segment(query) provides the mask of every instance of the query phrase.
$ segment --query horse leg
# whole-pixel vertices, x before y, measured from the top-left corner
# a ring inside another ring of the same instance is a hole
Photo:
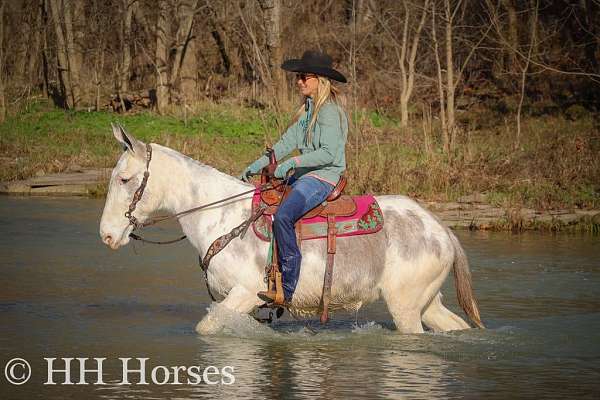
[[[390,314],[391,314],[397,329],[402,333],[408,334],[411,333],[423,333],[424,331],[421,321],[420,310],[417,310],[411,307],[406,307],[407,305],[402,303],[398,297],[391,299],[384,294],[384,298],[386,301]]]
[[[408,293],[415,291],[404,285],[392,284],[392,280],[388,282],[382,289],[382,294],[391,315],[398,330],[402,333],[424,333],[421,321],[421,310],[414,297],[420,295],[417,293]]]
[[[245,287],[239,285],[232,288],[227,296],[219,305],[227,308],[232,311],[242,314],[246,314],[252,311],[257,306],[263,303],[256,295],[256,293],[248,291]],[[206,335],[217,333],[224,325],[219,321],[218,316],[214,315],[214,311],[212,310],[196,325],[196,331],[201,334]]]
[[[428,307],[425,310],[422,317],[424,324],[435,332],[442,332],[446,331],[468,329],[470,327],[463,319],[446,308],[441,302],[442,296],[439,292],[432,300]]]
[[[427,307],[438,292],[446,275],[440,267],[440,261],[438,257],[431,255],[425,255],[409,261],[390,262],[382,279],[381,291],[397,328],[401,333],[423,333],[422,312]]]

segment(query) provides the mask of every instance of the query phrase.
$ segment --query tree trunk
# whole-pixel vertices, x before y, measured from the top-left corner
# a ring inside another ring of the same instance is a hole
[[[25,73],[28,59],[33,54],[27,49],[30,49],[31,44],[32,24],[33,26],[32,15],[33,13],[28,9],[29,5],[27,1],[22,1],[20,9],[20,17],[21,21],[19,22],[21,33],[14,38],[16,51],[14,55],[15,59],[14,69],[19,74],[15,76],[16,80],[19,84],[28,84]]]
[[[449,156],[449,137],[446,119],[445,93],[444,88],[441,64],[440,60],[436,29],[436,17],[435,0],[432,3],[432,40],[434,44],[434,51],[436,63],[436,67],[438,88],[438,92],[440,103],[440,117],[444,151]]]
[[[169,80],[169,86],[171,93],[171,98],[174,98],[182,64],[185,60],[187,45],[191,39],[192,28],[194,17],[194,11],[197,7],[197,0],[187,0],[180,3],[177,11],[179,23],[176,34],[176,38],[174,59]]]
[[[402,39],[401,46],[401,50],[399,58],[400,70],[402,85],[400,100],[401,116],[401,126],[405,128],[408,124],[408,107],[407,102],[404,98],[404,94],[406,91],[408,83],[408,80],[406,68],[406,55],[408,43],[408,36],[410,11],[406,3],[407,2],[403,2],[404,10],[405,11],[404,18]]]
[[[111,18],[105,15],[100,7],[103,4],[104,0],[95,0],[91,3],[93,4],[92,18],[90,18],[90,32],[95,40],[92,45],[94,57],[92,64],[92,69],[94,74],[94,78],[93,82],[94,86],[94,102],[96,111],[100,111],[102,107],[101,100],[101,90],[104,76],[103,75],[106,50],[105,45],[108,36],[103,34],[106,22]]]
[[[408,74],[403,66],[401,69],[403,74],[403,82],[402,91],[400,99],[401,117],[401,126],[405,128],[408,124],[408,106],[414,86],[415,68],[415,61],[421,33],[426,20],[427,8],[429,4],[429,0],[425,0],[423,4],[423,8],[420,20],[409,49],[410,55],[407,61],[408,67]],[[407,44],[408,37],[405,35],[403,38],[403,46],[404,48]],[[406,3],[404,3],[406,8],[406,19],[408,20],[409,15]],[[402,52],[405,56],[405,51]],[[402,61],[404,65],[404,58]]]
[[[75,97],[77,100],[77,105],[81,105],[84,100],[85,87],[84,87],[82,78],[84,75],[84,63],[85,35],[85,31],[87,24],[85,10],[84,8],[85,2],[80,0],[72,0],[73,20],[73,31],[74,41],[73,46],[74,50],[73,55],[73,65],[74,75],[76,78],[78,92]]]
[[[508,48],[505,50],[507,62],[506,60],[507,69],[509,73],[516,73],[517,69],[517,53],[519,44],[517,11],[513,0],[502,0],[502,4],[508,16],[507,34]]]
[[[522,106],[524,101],[525,93],[526,79],[533,51],[536,46],[537,37],[538,4],[538,0],[530,0],[530,3],[533,15],[530,21],[530,36],[528,53],[527,58],[521,72],[520,98],[517,110],[517,131],[514,145],[514,149],[516,150],[520,147],[521,127],[521,120]]]
[[[39,0],[39,12],[41,16],[41,20],[42,26],[41,30],[42,40],[42,63],[43,85],[43,92],[48,99],[50,96],[49,80],[48,51],[47,34],[48,36],[48,12],[47,7],[48,5],[46,0]]]
[[[63,31],[61,25],[61,12],[59,0],[48,0],[49,2],[56,36],[57,54],[58,63],[57,67],[60,84],[60,98],[55,100],[63,107],[67,109],[72,108],[73,104],[70,96],[71,90],[71,86],[68,71],[67,53]]]
[[[593,0],[581,0],[581,6],[585,12],[586,23],[587,27],[584,31],[587,38],[585,46],[585,55],[593,72],[600,73],[600,64],[596,55],[597,50],[600,43],[600,36],[598,33],[598,26],[596,22],[598,11],[600,4],[599,4]]]
[[[158,12],[156,38],[156,46],[155,63],[157,72],[156,81],[156,105],[159,113],[163,113],[166,107],[169,103],[168,72],[168,51],[167,34],[169,30],[168,27],[168,5],[166,0],[158,0]]]
[[[5,97],[4,90],[4,77],[3,73],[4,69],[3,39],[4,29],[4,14],[5,0],[0,0],[0,123],[4,122],[6,115]]]
[[[26,71],[26,76],[27,84],[32,87],[37,86],[39,82],[38,79],[38,62],[40,58],[40,46],[42,26],[41,25],[42,14],[39,8],[39,3],[35,7],[32,11],[35,15],[33,24],[33,28],[31,44],[30,57],[29,55]]]
[[[211,35],[215,41],[220,55],[223,67],[223,76],[229,76],[231,69],[231,60],[228,54],[223,38],[222,31],[219,27],[216,21],[210,18],[209,22],[211,29]]]
[[[445,28],[446,54],[446,105],[447,127],[450,138],[449,148],[452,150],[453,142],[455,131],[455,90],[454,77],[453,42],[453,12],[450,5],[450,0],[445,0],[446,24]]]
[[[122,12],[122,19],[121,42],[121,67],[119,73],[119,93],[125,93],[129,90],[128,86],[129,82],[131,61],[131,54],[130,50],[131,42],[131,26],[133,9],[134,5],[130,3],[130,0],[121,0]]]
[[[101,108],[101,90],[102,82],[101,78],[104,65],[105,56],[104,45],[101,41],[97,49],[97,63],[94,64],[95,78],[96,93],[95,100],[95,110],[100,112]]]
[[[79,44],[75,42],[75,37],[80,38],[80,34],[75,32],[79,30],[73,26],[79,26],[79,19],[84,18],[82,6],[83,2],[76,0],[64,0],[63,4],[64,10],[65,33],[68,71],[71,85],[72,108],[77,107],[81,101],[81,90],[79,77],[81,72],[82,59]]]
[[[197,75],[198,77],[198,52],[197,45],[198,39],[191,37],[187,44],[181,68],[180,89],[185,102],[187,104],[194,102],[198,99],[198,90],[197,86],[198,82]]]
[[[281,9],[282,7],[281,0],[259,0],[260,5],[263,12],[263,16],[266,38],[266,44],[268,55],[268,63],[270,75],[270,83],[274,94],[279,92],[279,96],[275,96],[279,104],[283,103],[284,99],[287,99],[286,86],[284,72],[280,67],[283,60],[281,45]]]

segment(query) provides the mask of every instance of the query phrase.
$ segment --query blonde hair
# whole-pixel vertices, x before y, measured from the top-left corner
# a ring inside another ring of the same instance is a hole
[[[329,79],[321,76],[317,76],[318,80],[317,94],[315,99],[313,99],[313,105],[314,109],[305,134],[305,143],[311,143],[312,139],[312,132],[317,119],[317,117],[321,107],[330,100],[337,104],[337,105],[344,108],[344,99],[339,89],[333,85]],[[292,124],[305,114],[305,104],[303,103],[295,114],[292,120]]]

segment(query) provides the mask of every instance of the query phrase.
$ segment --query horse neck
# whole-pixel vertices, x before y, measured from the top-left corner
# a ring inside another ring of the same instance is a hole
[[[156,179],[164,191],[161,196],[163,200],[161,208],[169,213],[174,214],[199,206],[221,200],[252,189],[252,185],[247,184],[212,167],[200,163],[171,149],[156,145],[152,146],[158,148],[156,168],[160,177]],[[185,233],[196,246],[207,247],[205,241],[211,241],[241,222],[249,213],[252,193],[227,201],[178,218]]]

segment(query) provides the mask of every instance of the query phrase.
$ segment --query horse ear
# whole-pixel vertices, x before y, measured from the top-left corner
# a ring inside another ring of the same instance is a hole
[[[114,137],[120,142],[124,150],[130,152],[132,155],[140,157],[145,157],[145,146],[142,142],[138,140],[132,135],[126,131],[124,127],[120,124],[115,124],[111,123],[111,125]]]

